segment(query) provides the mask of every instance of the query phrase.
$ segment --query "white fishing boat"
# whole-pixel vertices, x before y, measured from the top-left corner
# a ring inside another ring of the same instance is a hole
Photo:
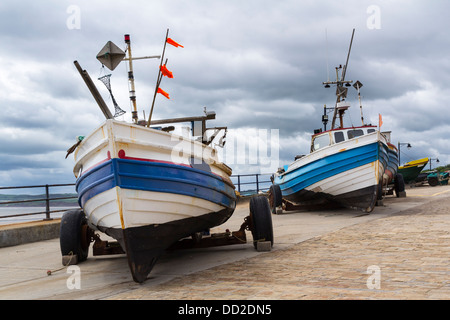
[[[391,174],[395,174],[396,167],[388,167],[390,152],[393,159],[395,158],[395,150],[389,148],[387,137],[380,130],[381,122],[378,127],[364,124],[361,107],[361,126],[344,127],[343,116],[350,106],[349,102],[345,100],[347,95],[347,87],[351,86],[352,81],[344,80],[349,56],[348,54],[346,66],[336,68],[336,81],[329,81],[322,83],[329,88],[331,84],[336,85],[336,101],[331,129],[322,131],[322,129],[316,130],[311,140],[311,149],[308,155],[298,156],[294,162],[280,169],[274,175],[274,182],[269,191],[270,202],[274,213],[277,207],[283,205],[285,209],[308,205],[322,204],[331,202],[369,212],[373,210],[382,185],[392,180]],[[362,83],[358,81],[353,85],[358,92],[359,101],[361,106],[360,90]],[[323,121],[325,128],[328,121],[325,105]],[[353,33],[350,45],[349,55],[353,39]]]
[[[197,242],[209,229],[222,224],[233,214],[236,204],[235,188],[230,179],[232,170],[219,160],[213,141],[219,140],[216,145],[223,146],[227,127],[207,128],[206,121],[215,119],[216,113],[205,111],[204,116],[159,120],[152,120],[150,115],[148,121],[137,120],[137,112],[133,112],[133,123],[114,120],[88,75],[75,61],[77,68],[99,104],[107,120],[89,135],[80,139],[68,152],[74,152],[75,165],[73,170],[76,177],[76,188],[81,209],[65,213],[61,225],[61,249],[63,257],[70,259],[75,254],[79,262],[85,260],[90,241],[94,241],[94,254],[126,253],[133,279],[137,282],[143,282],[162,253],[181,239],[191,237]],[[105,51],[101,51],[98,56],[112,68],[123,60],[124,54],[113,43],[108,43]],[[173,132],[174,126],[154,127],[158,125],[182,122],[192,123],[192,135],[187,136]],[[234,237],[234,233],[224,235],[226,241],[238,239],[237,243],[245,242],[245,228],[255,231],[250,218],[241,228],[239,236]],[[94,231],[100,231],[116,239],[119,246],[113,246],[99,239]],[[129,75],[131,101],[134,106],[136,101],[132,71]],[[155,94],[159,91],[159,85],[163,75],[159,72]],[[125,39],[130,54],[129,38],[126,34]],[[117,115],[121,113],[113,97]],[[263,198],[254,199],[261,206]],[[267,213],[271,217],[267,199]],[[267,230],[272,231],[271,220]],[[129,55],[130,69],[133,58]],[[166,36],[166,43],[172,40]],[[163,65],[161,57],[160,71]]]
[[[157,257],[172,244],[180,239],[224,223],[234,212],[236,200],[234,186],[230,180],[231,169],[219,161],[215,149],[196,141],[159,130],[113,120],[108,120],[84,140],[76,151],[74,172],[77,178],[77,189],[80,204],[86,214],[89,227],[103,232],[118,240],[126,252],[130,255],[132,272],[136,278],[137,268],[146,268],[150,271]]]

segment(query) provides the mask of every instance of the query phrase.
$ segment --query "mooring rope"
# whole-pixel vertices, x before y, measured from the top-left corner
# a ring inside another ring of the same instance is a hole
[[[62,265],[64,266],[58,269],[52,270],[47,270],[47,275],[49,276],[56,272],[60,271],[68,267],[72,261],[72,258],[75,256],[71,250],[69,253],[70,258],[66,265]]]

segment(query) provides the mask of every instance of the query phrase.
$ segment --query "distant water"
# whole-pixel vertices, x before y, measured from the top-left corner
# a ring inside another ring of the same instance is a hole
[[[33,215],[25,216],[20,216],[5,218],[1,217],[12,215],[30,213],[41,212],[45,212],[45,207],[0,207],[0,225],[5,225],[9,224],[26,222],[35,221],[40,221],[46,218],[46,213]],[[50,213],[50,218],[61,218],[65,211],[76,208],[80,207],[70,207],[66,208],[62,207],[52,207],[51,210],[64,210],[64,211],[58,212]]]

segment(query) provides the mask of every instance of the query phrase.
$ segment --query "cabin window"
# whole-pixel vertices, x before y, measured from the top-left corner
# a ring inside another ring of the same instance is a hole
[[[347,131],[348,139],[351,139],[357,137],[362,136],[364,133],[362,129],[357,129],[355,130],[349,130]]]
[[[314,150],[317,150],[326,146],[329,146],[330,144],[330,139],[328,134],[324,134],[326,135],[317,136],[314,140],[313,144],[314,148]]]
[[[377,131],[374,129],[368,129],[367,132],[370,133]]]
[[[345,140],[344,133],[341,131],[334,133],[334,137],[335,143],[337,143],[341,142]]]

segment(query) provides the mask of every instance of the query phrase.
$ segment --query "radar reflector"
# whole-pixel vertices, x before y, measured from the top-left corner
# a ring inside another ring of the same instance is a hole
[[[358,90],[362,87],[363,87],[363,85],[359,80],[357,81],[356,82],[353,86],[354,88]]]
[[[106,44],[96,56],[99,61],[105,66],[112,71],[113,71],[124,58],[126,54],[125,53],[125,52],[118,47],[112,42],[109,40]]]

